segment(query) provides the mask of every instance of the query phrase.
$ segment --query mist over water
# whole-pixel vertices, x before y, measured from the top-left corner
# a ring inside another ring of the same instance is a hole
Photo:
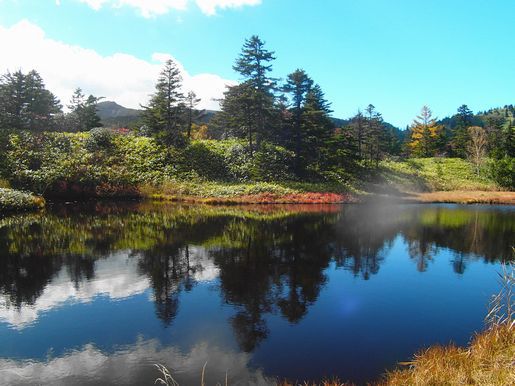
[[[46,213],[0,218],[0,380],[11,386],[37,382],[49,385],[153,384],[158,374],[152,364],[164,363],[181,384],[199,384],[203,363],[207,362],[207,383],[223,382],[227,373],[230,384],[264,384],[276,378],[311,379],[334,376],[357,382],[372,380],[422,348],[437,343],[467,344],[474,331],[481,330],[489,297],[498,290],[497,275],[502,261],[511,259],[515,230],[515,208],[509,206],[399,205],[382,203],[378,205],[213,207],[157,204],[92,202],[87,204],[53,205]]]

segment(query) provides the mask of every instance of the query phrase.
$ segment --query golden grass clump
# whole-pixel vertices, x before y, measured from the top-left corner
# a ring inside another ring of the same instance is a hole
[[[383,385],[511,385],[515,384],[515,330],[507,324],[496,326],[482,333],[476,335],[468,348],[460,348],[453,346],[434,346],[416,355],[413,361],[408,363],[409,368],[394,371],[387,374]]]
[[[500,385],[515,385],[515,313],[513,297],[515,290],[515,279],[514,264],[505,265],[501,274],[501,291],[492,299],[489,312],[485,320],[488,327],[484,332],[476,334],[468,347],[460,348],[453,345],[445,346],[434,346],[416,355],[413,361],[403,364],[410,366],[405,369],[400,369],[387,373],[381,385]]]

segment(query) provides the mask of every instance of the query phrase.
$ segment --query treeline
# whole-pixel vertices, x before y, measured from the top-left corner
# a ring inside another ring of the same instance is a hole
[[[376,165],[385,155],[399,155],[402,147],[400,131],[384,123],[381,114],[370,104],[363,114],[359,113],[359,121],[345,128],[336,128],[331,116],[331,103],[327,100],[321,87],[303,69],[298,69],[287,75],[283,83],[271,75],[275,58],[274,52],[267,49],[263,41],[257,35],[246,40],[233,68],[241,76],[241,83],[228,87],[220,103],[221,111],[216,114],[202,134],[203,138],[218,139],[240,138],[246,140],[248,156],[253,159],[271,146],[293,160],[292,164],[283,166],[292,169],[298,178],[319,179],[328,174],[340,172],[359,161],[363,161],[366,165]],[[189,94],[185,97],[181,92],[181,81],[178,69],[172,61],[167,61],[156,86],[156,90],[143,114],[143,128],[167,144],[181,146],[191,137],[192,117],[196,100]],[[190,117],[187,122],[181,121],[184,116]]]
[[[0,129],[7,130],[56,131],[86,131],[102,125],[96,111],[96,105],[101,98],[91,95],[85,96],[80,88],[76,88],[68,106],[69,112],[64,114],[62,104],[56,96],[47,89],[41,76],[34,69],[26,74],[19,70],[13,73],[8,72],[1,77],[0,82]]]
[[[178,150],[186,148],[193,139],[243,139],[247,146],[242,150],[250,163],[257,159],[261,164],[271,153],[291,178],[307,180],[339,180],[351,171],[378,167],[385,157],[429,157],[442,156],[468,158],[474,163],[478,175],[487,171],[503,186],[514,187],[515,111],[512,105],[475,114],[465,105],[460,106],[453,117],[438,121],[427,106],[423,107],[420,114],[406,130],[402,131],[385,122],[380,112],[371,104],[347,121],[331,119],[331,103],[327,100],[321,87],[305,70],[297,69],[286,75],[283,81],[272,76],[275,53],[269,50],[257,35],[246,40],[232,67],[241,77],[239,84],[228,87],[220,101],[221,110],[206,124],[202,123],[205,112],[196,108],[200,101],[194,93],[185,91],[179,69],[172,60],[167,61],[155,85],[155,90],[143,111],[139,124],[134,130],[135,134],[153,137],[159,145]],[[8,130],[55,131],[87,131],[101,125],[95,108],[100,98],[90,95],[86,97],[78,88],[70,102],[68,113],[63,113],[61,104],[53,94],[46,89],[40,76],[33,70],[26,75],[18,71],[3,76],[0,82],[0,129]],[[487,159],[491,160],[488,168],[483,167]]]

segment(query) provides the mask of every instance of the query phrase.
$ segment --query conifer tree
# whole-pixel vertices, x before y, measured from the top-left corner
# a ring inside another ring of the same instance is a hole
[[[4,74],[0,80],[0,127],[7,129],[23,129],[36,130],[40,131],[53,129],[55,116],[61,112],[61,106],[59,101],[51,92],[47,90],[41,77],[36,71],[32,70],[28,74],[24,74],[20,71]]]
[[[102,126],[101,121],[97,113],[97,106],[98,102],[101,98],[90,95],[87,98],[80,87],[74,91],[68,107],[71,111],[67,118],[68,124],[78,131],[88,131],[96,127]]]
[[[308,76],[304,70],[298,69],[289,75],[288,75],[286,84],[284,85],[283,89],[286,93],[290,94],[292,119],[293,123],[292,137],[294,140],[294,149],[296,157],[295,160],[295,168],[297,173],[300,173],[300,164],[301,148],[303,139],[302,126],[302,120],[304,108],[304,104],[306,100],[306,96],[311,90],[313,83],[312,79]]]
[[[457,109],[457,113],[456,118],[457,124],[452,133],[452,137],[450,145],[451,147],[451,154],[458,157],[465,158],[467,155],[467,145],[470,139],[469,134],[467,129],[472,125],[473,113],[468,107],[467,105],[462,105]]]
[[[441,125],[437,124],[436,119],[433,118],[431,109],[427,106],[423,106],[420,114],[413,122],[410,128],[410,139],[408,146],[410,150],[410,154],[417,157],[433,157],[440,148],[443,130]]]
[[[365,133],[364,148],[365,158],[371,163],[375,163],[376,168],[384,152],[386,134],[384,127],[382,115],[376,110],[374,105],[369,104],[365,110]]]
[[[182,90],[182,77],[179,69],[173,60],[169,59],[160,74],[155,87],[155,92],[151,97],[148,106],[144,106],[143,119],[144,124],[148,127],[149,131],[155,135],[158,140],[171,145],[179,146],[184,144],[184,138],[181,131],[184,108],[184,96]]]
[[[306,94],[306,99],[302,116],[303,131],[305,136],[303,149],[307,163],[319,169],[325,161],[327,156],[326,151],[328,142],[333,134],[334,126],[330,118],[331,111],[330,103],[325,99],[325,95],[319,85],[315,84]]]
[[[364,156],[365,131],[365,118],[362,112],[359,109],[358,112],[351,120],[350,126],[352,131],[352,135],[354,140],[356,144],[357,154],[357,159],[362,160]]]
[[[229,87],[224,94],[224,98],[220,103],[221,111],[215,116],[213,125],[221,127],[223,131],[221,138],[233,137],[246,138],[249,144],[249,151],[251,156],[253,155],[255,132],[257,116],[254,95],[254,88],[248,81],[243,83]]]
[[[247,85],[251,87],[252,92],[251,96],[255,111],[257,121],[255,125],[256,140],[258,147],[262,139],[271,135],[266,131],[272,129],[269,126],[273,119],[275,107],[275,98],[274,93],[277,81],[268,75],[272,70],[272,63],[275,59],[274,52],[266,50],[264,42],[258,36],[254,35],[250,38],[245,40],[242,50],[233,67],[234,70],[240,74]]]

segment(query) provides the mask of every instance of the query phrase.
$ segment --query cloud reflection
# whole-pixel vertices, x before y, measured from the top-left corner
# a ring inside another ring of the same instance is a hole
[[[261,371],[251,369],[249,363],[251,356],[248,354],[227,350],[201,342],[192,347],[190,351],[185,353],[175,347],[162,347],[157,340],[140,340],[136,344],[122,348],[112,354],[104,353],[91,344],[86,345],[79,350],[73,351],[62,357],[50,359],[46,361],[20,361],[9,359],[0,359],[0,378],[3,384],[11,386],[24,385],[37,379],[39,385],[70,385],[75,384],[88,385],[92,384],[113,385],[151,385],[160,374],[154,366],[155,363],[165,364],[179,384],[199,384],[203,365],[207,362],[206,371],[206,384],[224,383],[226,371],[230,385],[264,385],[273,384]]]

